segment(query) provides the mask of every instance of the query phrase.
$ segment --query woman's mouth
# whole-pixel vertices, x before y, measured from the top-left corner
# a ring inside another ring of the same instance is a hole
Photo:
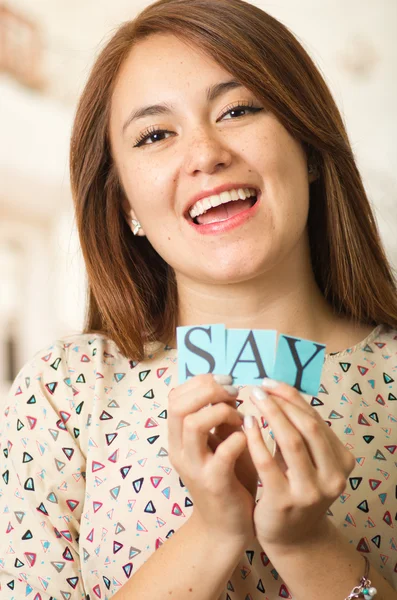
[[[192,219],[194,224],[199,225],[205,225],[224,221],[242,212],[247,210],[248,206],[250,208],[257,202],[257,196],[250,196],[252,197],[241,200],[233,201],[211,208],[201,215]]]
[[[209,209],[203,214],[196,217],[187,216],[188,223],[200,234],[211,234],[224,233],[241,225],[256,214],[260,203],[261,194],[259,191],[256,196],[252,196],[243,200],[232,201]]]

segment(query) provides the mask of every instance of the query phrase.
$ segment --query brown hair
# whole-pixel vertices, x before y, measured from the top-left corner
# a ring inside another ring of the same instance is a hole
[[[291,135],[301,142],[319,168],[320,178],[311,184],[308,226],[313,270],[320,289],[335,311],[359,322],[375,325],[382,323],[397,327],[397,299],[395,282],[380,240],[376,224],[353,154],[341,116],[326,84],[309,56],[291,32],[274,18],[255,6],[240,0],[161,0],[145,8],[135,19],[122,25],[101,52],[94,65],[78,105],[71,140],[71,180],[80,240],[88,274],[88,305],[84,332],[99,332],[114,340],[125,357],[141,360],[147,356],[145,343],[157,340],[168,342],[174,337],[177,320],[177,293],[174,271],[158,254],[145,237],[134,237],[121,210],[123,194],[111,153],[108,128],[111,99],[119,69],[135,43],[155,33],[169,33],[203,50],[265,103]]]

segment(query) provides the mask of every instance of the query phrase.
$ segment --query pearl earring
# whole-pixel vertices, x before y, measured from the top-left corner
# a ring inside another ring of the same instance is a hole
[[[140,222],[134,219],[131,219],[132,223],[134,226],[133,234],[136,235],[137,235],[140,229],[142,228]]]

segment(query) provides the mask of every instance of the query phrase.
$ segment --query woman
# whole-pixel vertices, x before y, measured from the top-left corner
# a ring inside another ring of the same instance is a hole
[[[283,25],[259,9],[241,0],[160,0],[118,30],[97,59],[78,106],[71,144],[71,177],[81,243],[89,276],[89,303],[85,333],[64,338],[40,352],[21,370],[10,392],[2,423],[1,598],[68,599],[86,598],[149,599],[296,599],[364,597],[397,598],[395,518],[396,509],[393,431],[397,416],[395,391],[397,303],[396,290],[342,120],[323,79],[302,47]],[[265,380],[262,386],[235,389],[229,376],[198,375],[178,386],[177,373],[176,326],[222,322],[227,328],[270,329],[326,344],[327,352],[318,397],[305,397],[287,384]]]

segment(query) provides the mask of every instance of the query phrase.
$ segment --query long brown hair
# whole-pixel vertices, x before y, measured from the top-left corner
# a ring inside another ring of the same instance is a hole
[[[98,56],[79,102],[72,132],[70,161],[72,189],[80,240],[88,274],[88,303],[84,332],[100,332],[114,340],[124,356],[140,361],[147,356],[146,343],[158,340],[167,342],[173,339],[177,322],[177,293],[174,271],[158,254],[145,237],[134,237],[121,210],[123,194],[111,152],[108,129],[111,98],[120,67],[135,43],[155,33],[169,33],[203,50],[265,103],[291,135],[301,142],[311,160],[317,162],[320,178],[311,184],[308,225],[312,264],[316,280],[325,297],[335,311],[359,322],[375,325],[382,323],[397,327],[397,299],[395,282],[380,240],[377,228],[339,111],[324,80],[308,54],[286,27],[264,11],[242,0],[161,0],[145,8],[134,20],[124,23],[116,32]]]

